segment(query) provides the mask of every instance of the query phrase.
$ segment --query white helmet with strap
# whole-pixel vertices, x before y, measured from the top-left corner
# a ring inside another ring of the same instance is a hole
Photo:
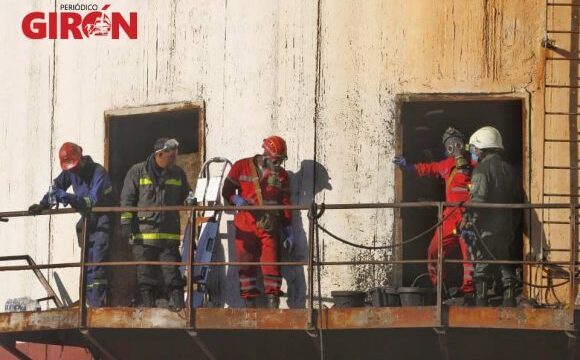
[[[473,133],[469,140],[469,144],[479,149],[489,149],[493,148],[498,149],[504,149],[501,135],[497,129],[490,126],[486,126],[479,129]]]

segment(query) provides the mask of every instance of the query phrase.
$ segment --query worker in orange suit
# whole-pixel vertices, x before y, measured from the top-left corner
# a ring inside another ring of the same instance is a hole
[[[423,177],[432,177],[441,179],[445,181],[446,202],[464,202],[469,200],[469,185],[474,164],[468,156],[465,146],[465,139],[462,133],[453,127],[449,127],[445,132],[442,139],[447,156],[444,160],[437,162],[409,164],[402,155],[396,156],[393,162],[405,171]],[[459,246],[463,261],[463,281],[455,296],[475,293],[472,280],[473,266],[470,260],[469,248],[458,232],[458,226],[461,222],[465,209],[461,207],[446,207],[443,212],[443,223],[436,229],[427,251],[428,260],[436,260],[438,256],[438,247],[441,230],[443,241],[443,258],[447,257]],[[428,270],[433,285],[438,283],[436,263],[428,263]],[[448,276],[445,270],[443,274],[444,279]]]
[[[222,195],[226,202],[236,206],[287,205],[291,204],[288,174],[283,167],[283,163],[287,158],[287,149],[285,140],[278,136],[271,136],[263,140],[263,154],[259,154],[252,157],[239,160],[233,164],[222,189]],[[293,251],[294,239],[291,224],[291,211],[257,211],[239,210],[234,218],[235,230],[235,246],[237,261],[244,262],[278,262],[280,245],[288,252]],[[275,309],[279,307],[279,298],[281,291],[282,276],[278,265],[262,265],[264,292],[266,296],[266,307]],[[260,293],[257,286],[257,266],[240,266],[239,270],[240,286],[240,293],[247,308],[256,308],[256,301]]]

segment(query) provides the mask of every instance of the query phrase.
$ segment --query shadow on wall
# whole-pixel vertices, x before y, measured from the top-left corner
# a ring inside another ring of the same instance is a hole
[[[293,203],[304,205],[310,205],[314,200],[317,194],[324,190],[332,190],[332,187],[327,169],[321,164],[313,160],[303,160],[299,170],[295,173],[289,172],[292,189],[292,199]],[[306,295],[307,289],[305,275],[303,266],[297,267],[284,266],[282,269],[282,274],[288,285],[287,292],[288,297],[287,302],[289,308],[303,308],[306,304]],[[295,249],[292,256],[282,258],[281,261],[307,261],[308,257],[308,236],[307,234],[308,222],[304,223],[303,219],[306,214],[299,212],[294,212],[292,225],[295,237]],[[312,185],[314,178],[316,179],[312,192]]]
[[[303,160],[297,172],[288,172],[291,184],[293,204],[310,205],[318,193],[324,190],[332,190],[330,179],[327,169],[321,164],[313,160]],[[306,296],[307,290],[304,266],[283,266],[281,272],[287,284],[287,303],[289,308],[304,308],[306,304]],[[305,212],[294,211],[292,227],[293,227],[295,240],[295,249],[291,256],[282,254],[280,261],[306,261],[308,256],[307,231],[308,223],[303,220],[306,216]],[[227,272],[227,278],[217,286],[225,296],[227,304],[231,307],[242,307],[243,303],[239,295],[239,282],[238,271],[237,267],[229,266]],[[235,262],[235,229],[233,221],[227,221],[227,230],[228,252],[228,259]],[[224,256],[224,254],[214,254],[215,261]],[[315,173],[316,181],[313,188]]]

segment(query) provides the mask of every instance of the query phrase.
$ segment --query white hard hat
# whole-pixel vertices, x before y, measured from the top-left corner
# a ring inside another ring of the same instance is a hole
[[[504,149],[502,141],[502,136],[496,128],[490,126],[486,126],[479,129],[473,133],[469,140],[469,144],[474,146],[479,149],[488,149],[493,148],[500,149]]]

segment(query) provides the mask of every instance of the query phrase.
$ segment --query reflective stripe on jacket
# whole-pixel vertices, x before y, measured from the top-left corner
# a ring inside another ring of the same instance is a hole
[[[146,169],[146,161],[133,166],[126,175],[120,200],[121,206],[136,206],[141,207],[182,205],[190,190],[186,176],[183,170],[178,166],[165,170],[158,185],[152,180]],[[180,227],[179,212],[175,211],[167,212],[141,211],[136,213],[127,212],[121,213],[121,224],[133,224],[134,231],[133,236],[133,243],[140,243],[148,245],[163,246],[168,242],[173,243],[180,240]]]

